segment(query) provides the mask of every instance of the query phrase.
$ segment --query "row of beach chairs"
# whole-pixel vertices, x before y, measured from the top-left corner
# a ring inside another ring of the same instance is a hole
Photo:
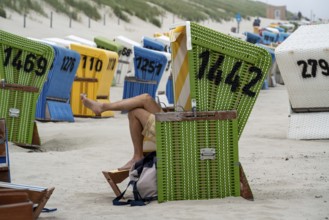
[[[156,94],[165,94],[170,73],[170,53],[162,51],[155,51],[154,49],[168,50],[169,46],[159,47],[164,44],[160,41],[155,42],[153,38],[144,38],[145,48],[122,36],[118,36],[115,40],[110,40],[104,37],[95,37],[94,42],[71,35],[63,39],[50,38],[41,40],[24,38],[4,31],[0,31],[2,39],[1,45],[3,49],[1,57],[4,62],[0,65],[1,75],[0,94],[3,107],[0,111],[0,117],[6,118],[9,129],[10,127],[8,140],[22,146],[40,146],[40,140],[35,119],[42,121],[61,121],[74,122],[74,117],[114,117],[114,112],[105,112],[100,115],[96,115],[91,111],[83,106],[80,100],[80,94],[84,93],[90,98],[99,102],[110,102],[110,86],[120,83],[125,84],[123,98],[128,98],[146,92],[156,99]],[[169,105],[166,97],[165,106]],[[22,49],[21,45],[25,45]]]

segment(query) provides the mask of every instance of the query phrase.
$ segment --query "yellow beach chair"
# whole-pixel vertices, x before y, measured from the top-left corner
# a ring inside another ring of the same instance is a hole
[[[71,44],[71,49],[76,51],[80,53],[81,57],[80,62],[72,88],[71,95],[71,105],[74,116],[87,117],[110,117],[114,116],[114,112],[110,111],[105,112],[100,115],[96,115],[89,109],[83,106],[80,100],[80,93],[86,93],[87,97],[93,100],[103,103],[110,103],[110,86],[111,86],[118,61],[118,53],[82,45],[75,44]]]

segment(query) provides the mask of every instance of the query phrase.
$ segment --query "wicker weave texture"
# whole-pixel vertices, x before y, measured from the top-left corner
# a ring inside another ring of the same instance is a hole
[[[212,120],[202,119],[194,120],[190,118],[188,121],[156,121],[157,144],[156,142],[158,160],[157,165],[158,199],[159,202],[176,200],[193,200],[217,198],[221,198],[240,195],[238,156],[237,119],[221,120]],[[201,151],[207,148],[215,151],[215,157],[211,159],[201,159]],[[160,113],[168,115],[169,113]],[[177,113],[181,115],[186,113]]]
[[[155,80],[147,80],[149,81],[137,79],[136,77],[125,77],[123,95],[123,99],[125,99],[137,96],[141,94],[146,93],[150,95],[154,98],[155,98],[155,95],[158,84]]]
[[[34,122],[35,118],[37,100],[41,90],[48,75],[49,70],[54,59],[54,51],[52,47],[48,45],[0,30],[0,79],[3,79],[5,83],[21,87],[21,89],[9,89],[2,85],[0,88],[0,100],[1,104],[0,113],[0,117],[5,118],[8,130],[8,140],[13,142],[25,144],[31,144],[32,140]],[[33,92],[29,91],[26,91],[26,87],[32,88]]]
[[[329,137],[329,114],[328,112],[306,113],[293,113],[293,111],[290,115],[288,138],[293,139],[328,139]]]
[[[265,49],[229,36],[191,22],[191,36],[192,50],[188,51],[189,61],[189,71],[191,87],[191,100],[196,99],[196,107],[198,111],[227,110],[237,110],[238,114],[238,133],[240,137],[264,81],[271,66],[271,56]]]
[[[313,25],[301,26],[294,32],[281,44],[275,49],[275,52],[278,66],[287,89],[292,109],[305,108],[329,108],[329,98],[328,94],[329,76],[329,24],[324,24],[320,25]]]

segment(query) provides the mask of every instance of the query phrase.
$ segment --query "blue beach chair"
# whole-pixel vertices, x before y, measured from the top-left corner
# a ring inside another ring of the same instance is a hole
[[[261,36],[257,35],[259,34],[256,34],[249,32],[245,32],[246,37],[246,41],[250,43],[257,44],[255,43],[260,43],[261,39]]]
[[[277,41],[278,35],[275,33],[274,33],[267,31],[263,31],[262,34],[262,41],[261,39],[262,44],[269,45],[273,43],[276,43]]]
[[[74,119],[71,107],[69,102],[70,98],[70,94],[72,86],[76,73],[78,67],[80,62],[80,54],[77,52],[63,47],[57,46],[52,45],[55,52],[55,56],[53,64],[51,69],[49,72],[48,77],[41,92],[37,103],[36,116],[36,120],[55,121],[63,121],[74,122]]]
[[[158,51],[166,51],[166,45],[163,43],[153,38],[147,37],[143,37],[142,42],[144,48],[146,48]]]
[[[165,70],[168,62],[167,56],[164,53],[136,46],[133,47],[135,56],[133,61],[135,69],[135,77],[126,77],[124,85],[124,89],[123,98],[128,98],[136,96],[141,94],[146,93],[150,94],[154,99],[156,95],[157,88]]]

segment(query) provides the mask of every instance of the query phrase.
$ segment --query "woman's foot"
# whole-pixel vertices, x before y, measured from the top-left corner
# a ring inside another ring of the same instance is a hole
[[[117,169],[120,170],[130,170],[133,165],[138,161],[140,160],[138,159],[132,159],[130,160],[129,160],[126,164],[119,168]]]
[[[86,95],[87,94],[80,94],[80,97],[84,106],[92,110],[96,115],[100,115],[103,112],[102,107],[102,103],[97,102],[87,98]]]

